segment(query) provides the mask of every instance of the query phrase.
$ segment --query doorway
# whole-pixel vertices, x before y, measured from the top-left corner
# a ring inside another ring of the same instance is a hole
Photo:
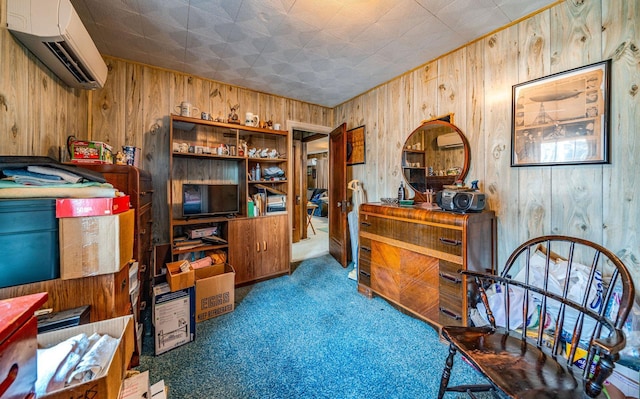
[[[327,187],[321,187],[328,184],[329,163],[328,158],[328,135],[332,129],[324,126],[307,124],[293,121],[287,121],[287,127],[292,138],[292,149],[293,167],[289,174],[293,177],[293,197],[292,206],[293,212],[290,212],[291,238],[291,261],[295,262],[323,255],[329,253],[328,214]]]

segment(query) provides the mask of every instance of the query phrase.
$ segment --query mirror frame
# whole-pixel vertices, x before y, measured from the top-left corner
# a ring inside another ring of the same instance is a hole
[[[464,149],[464,164],[461,171],[458,175],[432,176],[431,177],[437,177],[439,181],[432,185],[434,193],[443,189],[443,185],[451,185],[457,180],[465,180],[470,167],[470,148],[468,140],[462,131],[455,125],[441,118],[424,121],[414,130],[408,135],[402,148],[401,158],[404,162],[407,143],[412,136],[421,130],[423,130],[425,126],[438,125],[449,128],[457,133],[461,137]],[[401,164],[402,170],[402,177],[406,185],[414,191],[414,202],[431,202],[435,201],[435,196],[429,196],[415,189],[409,182],[404,172],[405,166]],[[426,175],[426,165],[424,166],[425,174],[425,180],[430,177]]]

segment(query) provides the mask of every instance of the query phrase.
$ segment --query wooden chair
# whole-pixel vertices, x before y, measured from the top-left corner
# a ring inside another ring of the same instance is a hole
[[[461,271],[476,293],[478,310],[486,309],[487,325],[467,327],[442,327],[442,335],[450,344],[442,376],[438,398],[442,398],[446,392],[466,392],[469,397],[475,398],[474,392],[489,391],[498,398],[497,390],[513,398],[581,398],[598,396],[603,388],[603,384],[612,372],[620,350],[625,347],[625,337],[621,329],[633,304],[634,286],[628,271],[618,257],[600,245],[581,239],[562,236],[544,236],[526,241],[510,255],[500,276],[470,271]],[[454,356],[458,351],[487,378],[489,384],[448,387]]]

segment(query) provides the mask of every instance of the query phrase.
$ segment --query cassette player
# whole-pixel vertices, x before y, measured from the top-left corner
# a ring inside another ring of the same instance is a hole
[[[486,204],[485,194],[479,192],[474,190],[460,190],[447,189],[440,191],[436,194],[436,203],[442,210],[465,213],[466,212],[479,212],[483,210]]]

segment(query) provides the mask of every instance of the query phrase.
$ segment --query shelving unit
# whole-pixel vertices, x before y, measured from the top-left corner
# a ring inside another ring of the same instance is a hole
[[[291,144],[288,132],[215,122],[186,117],[171,115],[170,140],[171,149],[169,190],[170,206],[170,236],[172,245],[171,258],[195,260],[207,255],[212,251],[225,251],[228,262],[236,269],[237,285],[289,273],[289,216],[286,211],[290,208],[288,195],[290,191],[288,153]],[[207,185],[238,185],[238,210],[231,215],[224,214],[192,216],[183,214],[183,188],[184,184]],[[266,199],[256,218],[249,214],[248,199],[260,195],[280,195],[284,200],[285,207],[277,212],[267,212]],[[215,235],[221,242],[196,242],[187,234],[190,229],[216,227]],[[257,180],[252,172],[260,164],[261,178]],[[260,233],[264,228],[268,230],[268,235]],[[276,259],[267,263],[266,258]],[[264,264],[269,267],[255,267]]]

